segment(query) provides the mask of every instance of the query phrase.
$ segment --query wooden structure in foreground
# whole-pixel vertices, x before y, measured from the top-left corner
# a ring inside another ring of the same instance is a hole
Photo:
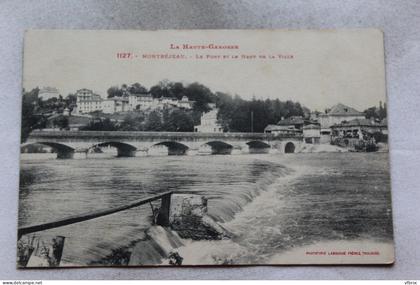
[[[172,192],[168,191],[158,195],[133,201],[127,204],[121,206],[108,209],[103,209],[72,216],[58,220],[41,224],[22,227],[18,229],[18,240],[23,235],[68,225],[85,221],[108,215],[129,209],[143,205],[161,199],[161,206],[157,218],[157,224],[163,226],[169,226],[169,217],[170,203]]]
[[[121,206],[108,209],[94,211],[77,215],[54,221],[41,224],[23,227],[18,229],[18,239],[20,239],[22,235],[51,229],[69,225],[113,214],[119,212],[123,211],[143,205],[157,200],[162,200],[160,209],[158,214],[156,223],[161,226],[165,226],[165,227],[169,225],[169,210],[171,206],[171,198],[172,192],[170,191],[147,198],[140,199]]]
[[[124,205],[112,208],[93,211],[72,216],[58,220],[45,223],[18,228],[18,242],[24,234],[25,235],[81,222],[112,214],[136,207],[158,200],[161,200],[161,206],[156,217],[156,224],[163,226],[169,226],[169,219],[171,199],[172,192],[170,191],[158,195],[133,201]],[[59,266],[64,245],[64,237],[58,236],[49,241],[41,238],[41,242],[38,241],[39,237],[29,237],[27,241],[18,243],[18,267],[25,267],[33,261],[31,260],[36,260],[36,267],[54,267]],[[36,246],[34,246],[33,239],[37,239]],[[157,213],[153,213],[154,217]],[[52,245],[48,245],[48,243],[52,243]],[[37,253],[37,251],[41,251],[41,253]]]

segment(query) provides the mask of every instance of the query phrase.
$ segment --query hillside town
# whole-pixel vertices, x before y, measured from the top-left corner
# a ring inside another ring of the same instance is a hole
[[[184,114],[197,118],[195,122],[189,122],[185,124],[193,124],[193,129],[176,127],[174,131],[189,131],[205,133],[216,133],[231,132],[230,128],[224,124],[221,118],[220,103],[206,103],[207,110],[198,112],[195,108],[195,101],[189,99],[186,95],[180,96],[180,99],[172,97],[154,97],[147,89],[133,94],[124,86],[119,96],[105,98],[91,90],[84,88],[76,91],[71,102],[67,104],[59,110],[54,110],[46,115],[46,121],[40,129],[47,130],[94,130],[106,122],[113,126],[113,130],[126,130],[125,126],[130,118],[134,122],[139,120],[150,121],[154,115],[159,122],[165,115],[169,121],[188,121]],[[388,135],[387,122],[386,118],[368,117],[369,112],[362,112],[338,102],[323,112],[302,109],[301,114],[282,117],[277,122],[267,124],[262,132],[276,136],[293,135],[301,135],[304,143],[312,145],[333,145],[358,151],[376,151],[379,145],[387,143]],[[40,102],[50,102],[62,98],[58,89],[53,87],[44,87],[39,90],[38,95]],[[151,126],[150,130],[159,130],[156,124]],[[384,109],[380,102],[380,110]],[[255,127],[251,125],[251,133]],[[178,116],[170,117],[173,113]],[[141,127],[140,130],[148,130]]]
[[[189,110],[192,109],[194,101],[189,101],[187,96],[183,96],[181,100],[173,98],[153,98],[150,93],[137,94],[133,94],[125,90],[123,96],[104,99],[99,95],[88,89],[79,89],[75,94],[77,98],[76,105],[73,111],[76,114],[88,114],[96,111],[100,111],[106,114],[111,114],[139,110],[143,111],[168,108],[169,107],[176,107]]]

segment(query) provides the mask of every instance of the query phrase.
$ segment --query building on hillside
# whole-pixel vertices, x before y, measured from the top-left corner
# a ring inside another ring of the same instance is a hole
[[[132,94],[126,90],[124,90],[123,96],[104,99],[102,99],[100,95],[93,93],[93,91],[88,89],[81,89],[76,92],[77,101],[76,99],[76,107],[72,109],[74,113],[84,114],[96,111],[101,111],[104,113],[111,114],[121,112],[133,111],[137,110],[146,111],[175,107],[189,110],[193,108],[194,101],[190,101],[187,96],[183,96],[181,100],[175,98],[163,97],[154,99],[150,93]]]
[[[192,109],[193,107],[194,101],[190,101],[188,97],[187,96],[183,96],[181,100],[178,101],[178,107],[181,108],[188,109]]]
[[[167,108],[172,107],[176,107],[186,109],[192,109],[194,101],[190,101],[187,96],[183,96],[181,100],[174,98],[165,97],[157,98],[153,98],[150,93],[136,94],[132,94],[128,93],[128,106],[129,110],[150,110]]]
[[[218,109],[213,109],[206,113],[203,113],[201,117],[200,125],[194,126],[194,132],[209,133],[222,133],[223,131],[223,127],[218,123],[217,118]]]
[[[141,110],[156,109],[157,107],[157,103],[151,95],[150,93],[138,94],[131,94],[131,92],[128,96],[128,108],[131,110]]]
[[[331,139],[331,125],[339,124],[344,121],[349,121],[355,119],[365,119],[364,114],[351,107],[350,107],[340,103],[335,105],[329,110],[325,113],[318,114],[318,121],[321,127],[320,134],[321,132],[321,143],[329,143]]]
[[[44,87],[39,90],[38,97],[39,98],[44,101],[48,100],[49,99],[55,98],[59,98],[60,94],[58,89],[54,87]]]
[[[77,113],[83,114],[84,113],[88,113],[96,111],[101,111],[102,109],[102,99],[100,95],[96,94],[91,90],[83,88],[85,89],[76,90],[76,105]]]
[[[102,99],[102,104],[101,111],[106,114],[112,114],[121,112],[125,112],[130,110],[129,105],[129,99],[126,97],[114,97],[103,100]]]
[[[157,106],[158,109],[162,109],[172,107],[177,107],[177,101],[179,101],[175,98],[163,97],[161,97],[156,99],[158,101]]]

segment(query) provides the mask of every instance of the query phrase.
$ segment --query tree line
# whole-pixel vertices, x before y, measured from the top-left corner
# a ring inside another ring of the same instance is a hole
[[[387,118],[387,107],[386,103],[382,103],[382,101],[379,102],[379,107],[374,106],[367,109],[363,111],[364,114],[367,119],[371,119],[372,118],[376,119],[380,121],[386,118]]]

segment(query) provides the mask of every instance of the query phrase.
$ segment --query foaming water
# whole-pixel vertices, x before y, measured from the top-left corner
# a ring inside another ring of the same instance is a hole
[[[235,235],[232,240],[195,242],[185,241],[179,251],[186,264],[243,264],[267,262],[273,256],[289,249],[323,240],[336,240],[357,238],[374,239],[392,239],[389,179],[386,154],[332,153],[314,154],[219,156],[187,156],[122,158],[71,160],[28,160],[21,163],[21,175],[19,224],[24,225],[44,222],[92,210],[117,206],[136,199],[170,190],[179,193],[194,193],[204,195],[209,199],[208,204],[209,214]],[[146,230],[151,226],[151,209],[146,205],[112,215],[48,231],[48,233],[67,236],[63,261],[74,264],[88,264],[108,256],[111,250],[123,247],[144,239]]]
[[[296,170],[288,175],[278,178],[260,195],[238,212],[233,219],[222,225],[234,234],[234,238],[220,243],[207,241],[191,242],[179,250],[191,258],[192,263],[205,264],[212,262],[220,264],[255,264],[279,262],[288,263],[280,256],[294,249],[324,242],[337,245],[346,242],[355,246],[378,244],[389,244],[393,239],[389,176],[386,154],[298,154],[281,158],[275,157],[265,157],[272,162],[279,161]],[[199,252],[191,257],[191,252]]]

